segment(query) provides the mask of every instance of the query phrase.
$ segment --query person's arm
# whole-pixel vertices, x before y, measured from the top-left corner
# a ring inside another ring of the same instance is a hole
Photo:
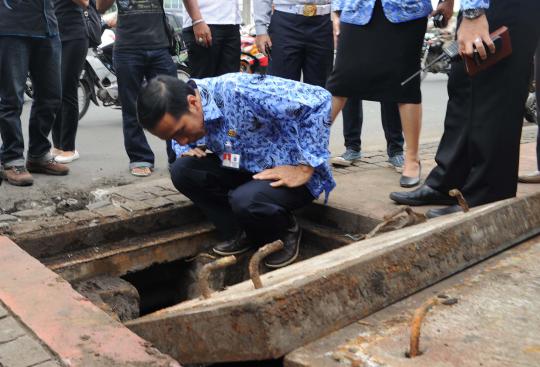
[[[97,11],[101,14],[105,13],[109,8],[111,8],[115,1],[116,0],[96,0],[96,7]]]
[[[439,2],[437,6],[430,15],[434,16],[437,14],[441,14],[443,15],[445,24],[448,24],[453,15],[454,0],[444,0]]]
[[[259,51],[267,55],[267,50],[271,49],[272,45],[271,39],[268,34],[268,27],[270,23],[272,10],[272,0],[254,0],[253,3],[253,15],[255,23],[256,39],[256,44]]]
[[[80,6],[84,9],[86,9],[89,5],[89,0],[72,0],[74,3]]]
[[[489,0],[461,0],[461,8],[463,12],[463,19],[457,33],[457,38],[459,46],[459,51],[461,55],[472,57],[475,47],[483,60],[488,56],[484,44],[487,45],[491,53],[495,53],[495,46],[490,37],[488,20],[485,13],[473,18],[469,18],[467,15],[468,12],[473,12],[477,10],[482,12],[489,8]]]
[[[202,46],[206,47],[210,47],[212,43],[212,36],[211,31],[209,27],[204,20],[200,11],[199,5],[197,0],[183,0],[184,7],[192,20],[193,24],[193,30],[196,42]]]

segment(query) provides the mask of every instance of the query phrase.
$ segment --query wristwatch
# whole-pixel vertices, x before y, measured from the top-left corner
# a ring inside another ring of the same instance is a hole
[[[469,9],[463,10],[463,17],[467,19],[475,19],[485,14],[485,9],[481,8],[472,8],[474,9]]]

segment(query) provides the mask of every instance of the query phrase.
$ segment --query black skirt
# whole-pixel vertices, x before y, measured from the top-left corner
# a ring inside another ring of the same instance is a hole
[[[364,100],[417,104],[421,103],[420,76],[401,86],[402,82],[420,69],[420,61],[422,45],[427,25],[427,17],[401,23],[391,23],[384,14],[381,1],[377,0],[371,21],[367,24],[362,26],[345,23],[341,23],[335,65],[327,83],[327,89],[335,96],[347,97],[358,96]]]

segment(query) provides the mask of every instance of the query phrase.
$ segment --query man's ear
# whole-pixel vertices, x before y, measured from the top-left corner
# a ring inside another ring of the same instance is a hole
[[[191,95],[190,93],[187,97],[188,107],[190,112],[193,113],[199,112],[202,110],[202,106],[200,98],[198,94],[196,95]]]

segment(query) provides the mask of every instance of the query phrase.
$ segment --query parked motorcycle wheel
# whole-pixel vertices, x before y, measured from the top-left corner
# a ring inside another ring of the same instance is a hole
[[[537,116],[538,109],[537,105],[536,94],[534,93],[529,93],[529,96],[526,102],[525,109],[525,116],[524,116],[527,121],[531,123],[538,123]]]
[[[32,99],[33,97],[33,89],[31,80],[29,76],[28,76],[26,80],[26,82],[24,88],[24,92],[28,97]]]
[[[185,68],[178,68],[177,71],[178,79],[182,80],[182,81],[186,82],[191,78],[189,69],[187,67]]]
[[[79,119],[80,121],[87,112],[90,104],[90,102],[91,98],[89,86],[85,83],[81,81],[79,81],[78,90],[78,95],[79,115]]]

